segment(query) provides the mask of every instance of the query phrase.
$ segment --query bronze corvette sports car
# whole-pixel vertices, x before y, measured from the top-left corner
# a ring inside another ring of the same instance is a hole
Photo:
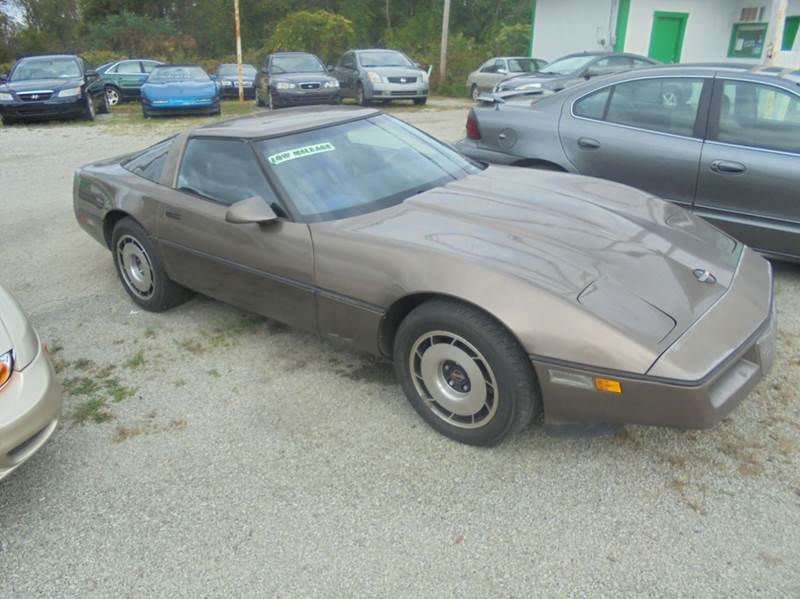
[[[478,445],[493,445],[543,413],[547,425],[634,423],[695,428],[711,427],[741,401],[772,365],[775,336],[771,266],[766,260],[720,231],[672,204],[617,183],[573,175],[473,163],[445,144],[376,109],[319,106],[264,113],[195,128],[134,154],[88,165],[75,173],[74,206],[79,225],[110,250],[124,289],[144,309],[159,311],[179,304],[192,290],[394,360],[397,377],[412,405],[431,426],[455,440]]]

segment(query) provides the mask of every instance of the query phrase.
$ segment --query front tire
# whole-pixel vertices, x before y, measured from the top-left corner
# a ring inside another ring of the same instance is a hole
[[[366,97],[363,85],[360,81],[357,85],[356,96],[356,103],[361,106],[368,106],[369,102]]]
[[[129,216],[120,220],[113,229],[111,247],[116,270],[124,289],[134,302],[146,310],[154,312],[160,312],[183,303],[192,295],[188,290],[170,280],[167,276],[158,253],[145,229]]]
[[[471,445],[492,446],[527,426],[540,409],[541,401],[533,368],[526,354],[512,335],[492,317],[479,309],[454,301],[432,300],[417,307],[404,319],[397,331],[394,344],[394,361],[397,377],[409,401],[422,418],[437,431],[454,440]]]
[[[101,100],[98,112],[101,114],[107,114],[111,113],[110,106],[108,99],[108,96],[104,93]]]
[[[85,103],[82,116],[83,120],[90,121],[95,121],[96,113],[94,103],[90,93],[87,90],[85,93]]]
[[[425,98],[414,98],[413,101],[414,105],[420,106],[421,105],[426,105],[427,101],[427,97],[423,97]]]

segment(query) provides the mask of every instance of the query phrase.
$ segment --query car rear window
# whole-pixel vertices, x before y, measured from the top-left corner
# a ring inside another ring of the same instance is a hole
[[[172,142],[176,136],[172,136],[146,149],[121,164],[125,169],[137,175],[154,182],[159,183],[169,150]]]

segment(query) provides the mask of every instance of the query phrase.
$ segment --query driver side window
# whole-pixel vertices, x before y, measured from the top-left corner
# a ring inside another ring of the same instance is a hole
[[[178,189],[228,206],[253,196],[260,196],[272,205],[277,203],[275,195],[264,175],[252,149],[246,142],[236,140],[210,139],[189,139],[183,158],[178,179]]]

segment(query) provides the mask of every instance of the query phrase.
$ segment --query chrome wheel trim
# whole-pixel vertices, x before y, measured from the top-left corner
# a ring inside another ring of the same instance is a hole
[[[415,389],[432,413],[446,422],[459,428],[470,429],[482,427],[489,423],[496,414],[499,401],[499,390],[493,371],[488,361],[475,347],[462,337],[446,331],[437,330],[423,334],[413,343],[409,358],[409,367]]]
[[[118,267],[124,281],[129,290],[137,297],[144,300],[151,298],[155,290],[155,279],[151,261],[145,249],[136,238],[130,235],[124,235],[117,241],[115,254]]]
[[[476,84],[472,84],[472,97],[473,101],[477,102],[480,95],[480,89]]]
[[[107,101],[110,106],[115,106],[119,103],[120,99],[120,94],[116,89],[112,88],[106,88],[105,92],[106,94]]]

